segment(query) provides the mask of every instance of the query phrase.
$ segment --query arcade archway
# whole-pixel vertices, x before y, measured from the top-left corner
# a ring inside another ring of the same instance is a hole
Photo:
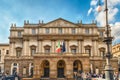
[[[78,72],[78,71],[82,72],[83,71],[82,64],[79,60],[75,60],[73,63],[73,72]]]
[[[46,60],[44,60],[41,65],[42,67],[42,77],[45,78],[49,77],[50,71],[50,65],[48,61]]]
[[[63,60],[59,60],[61,61],[58,61],[57,66],[57,77],[60,78],[64,78],[65,76],[65,62]]]

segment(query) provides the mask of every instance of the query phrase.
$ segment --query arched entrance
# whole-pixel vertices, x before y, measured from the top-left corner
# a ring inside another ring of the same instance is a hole
[[[42,62],[42,73],[43,77],[42,75],[43,78],[48,78],[49,76],[50,70],[50,66],[48,65],[50,65],[48,61],[46,60]]]
[[[60,78],[64,78],[65,77],[64,73],[65,75],[65,62],[63,60],[59,60],[61,61],[58,61],[57,66],[57,77]]]
[[[73,72],[78,72],[79,70],[81,73],[83,69],[82,66],[81,62],[79,60],[75,60],[73,63]]]

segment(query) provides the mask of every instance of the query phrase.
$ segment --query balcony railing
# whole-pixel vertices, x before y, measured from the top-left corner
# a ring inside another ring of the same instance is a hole
[[[45,53],[39,52],[33,55],[34,56],[89,56],[89,54],[85,53]]]
[[[5,56],[5,59],[18,59],[16,60],[21,59],[33,59],[33,56],[19,56],[21,57],[13,56]]]

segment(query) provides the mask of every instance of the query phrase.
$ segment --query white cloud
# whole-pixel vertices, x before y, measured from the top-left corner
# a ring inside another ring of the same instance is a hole
[[[112,35],[113,36],[114,36],[113,44],[118,43],[118,40],[120,40],[120,22],[116,22],[115,24],[110,24],[111,26],[112,33],[111,31]]]
[[[90,4],[91,6],[95,6],[97,4],[97,0],[92,0]]]
[[[88,16],[89,16],[93,9],[91,7],[88,11],[87,17]]]
[[[88,11],[90,15],[90,12],[92,12],[93,11],[94,12],[95,18],[100,25],[103,26],[105,25],[105,20],[104,19],[105,19],[105,13],[104,13],[104,9],[106,9],[104,8],[105,5],[100,6],[102,7],[102,11],[98,13],[98,12],[96,12],[96,8],[97,8],[97,2],[98,0],[91,0],[90,6],[91,5],[91,8],[90,8]],[[108,10],[108,20],[109,20],[109,22],[114,22],[116,14],[118,13],[119,9],[115,6],[118,5],[120,3],[120,0],[108,0],[108,8],[109,10]],[[104,3],[104,0],[101,1]],[[91,11],[89,11],[92,8],[92,10]],[[92,4],[92,5],[91,5]]]
[[[120,22],[117,22],[113,24],[113,21],[114,23],[116,19],[115,18],[115,17],[119,11],[120,10],[116,7],[119,3],[120,5],[120,0],[107,0],[108,2],[108,20],[111,27],[112,32],[111,33],[114,38],[113,43],[116,43],[118,41],[119,43],[120,39]],[[105,15],[106,15],[104,11],[105,7],[104,8],[105,5],[104,4],[105,0],[103,0],[100,2],[104,5],[100,6],[102,7],[102,11],[100,12],[96,12],[95,8],[96,9],[97,8],[97,4],[95,4],[94,0],[91,0],[91,4],[90,2],[91,7],[89,8],[93,8],[91,12],[93,11],[95,16],[95,18],[99,24],[101,26],[105,26]]]

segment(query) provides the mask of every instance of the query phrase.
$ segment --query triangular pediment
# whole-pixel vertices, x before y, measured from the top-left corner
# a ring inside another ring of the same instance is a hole
[[[57,19],[47,23],[41,27],[77,27],[79,25],[76,25],[76,24],[61,18]]]

